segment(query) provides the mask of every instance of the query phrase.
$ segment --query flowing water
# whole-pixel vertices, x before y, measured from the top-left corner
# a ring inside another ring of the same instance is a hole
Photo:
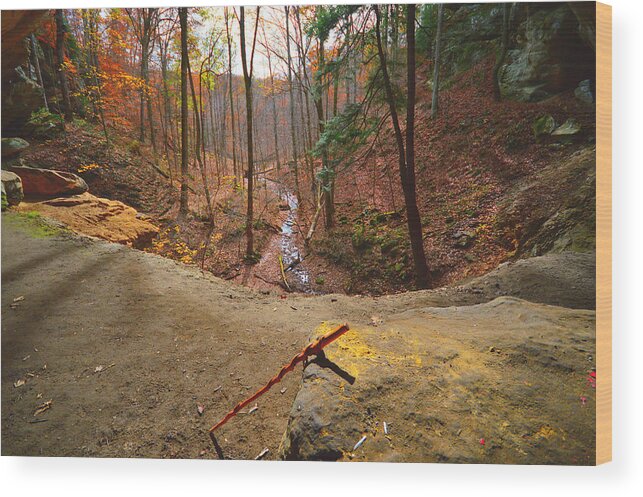
[[[297,226],[297,219],[298,201],[295,195],[282,184],[272,180],[266,180],[268,188],[278,194],[280,199],[288,205],[288,214],[281,226],[281,233],[280,246],[283,263],[289,284],[293,290],[306,293],[315,293],[311,286],[310,275],[306,268],[301,264],[303,256],[298,246],[298,237],[295,229]]]

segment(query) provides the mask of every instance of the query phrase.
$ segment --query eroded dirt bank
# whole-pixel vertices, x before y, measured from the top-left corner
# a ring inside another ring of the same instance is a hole
[[[507,306],[485,306],[484,325],[460,336],[459,323],[478,319],[473,305],[525,289],[490,281],[474,281],[463,287],[379,298],[261,294],[166,259],[113,244],[84,238],[37,225],[12,213],[2,215],[2,455],[216,458],[206,430],[234,405],[264,383],[308,342],[314,329],[348,321],[355,330],[329,348],[329,355],[339,366],[354,372],[354,389],[375,388],[360,371],[372,368],[381,344],[371,339],[392,327],[407,340],[416,339],[416,347],[426,373],[444,375],[448,364],[437,357],[446,346],[433,347],[436,329],[428,330],[427,307],[448,307],[440,318],[449,349],[464,361],[457,366],[466,373],[471,350],[480,355],[475,380],[459,383],[456,391],[447,377],[435,379],[446,399],[458,394],[469,410],[468,399],[481,399],[474,412],[481,425],[490,426],[499,414],[494,405],[485,404],[488,387],[503,394],[493,401],[502,403],[508,415],[517,416],[525,409],[547,403],[534,434],[544,426],[564,435],[555,437],[544,427],[541,453],[560,447],[567,463],[585,464],[593,435],[594,393],[582,383],[593,364],[593,311],[580,311],[515,301],[540,318],[521,321],[513,311],[506,315]],[[255,458],[265,447],[270,450],[266,458],[277,458],[291,409],[298,410],[295,399],[302,379],[299,368],[260,400],[254,413],[238,415],[217,433],[226,458]],[[565,302],[566,295],[593,294],[585,274],[592,269],[591,258],[573,266],[572,256],[564,265],[578,268],[577,277],[561,279],[556,292],[539,292],[572,307],[592,307]],[[465,445],[478,433],[453,430],[446,410],[439,416],[446,426],[436,434],[445,445],[455,436]],[[422,414],[411,422],[420,442],[437,425],[426,421],[428,405],[407,410]],[[407,393],[406,382],[421,381],[418,371],[392,364],[385,369],[403,380],[394,389]],[[542,384],[556,387],[513,389],[516,380],[543,373]],[[487,350],[493,346],[509,357],[526,358],[512,362],[511,374],[502,374],[501,356]],[[553,413],[578,427],[573,444],[568,432],[559,432]],[[568,356],[571,369],[542,364],[538,358]],[[353,357],[340,355],[355,340],[362,340],[368,351]],[[469,452],[452,443],[450,458],[470,460]],[[517,333],[498,327],[491,335],[484,331],[499,322],[512,323]],[[330,433],[339,437],[341,430],[330,423],[312,437]],[[382,459],[384,455],[365,443],[367,459]],[[507,462],[520,450],[497,450]],[[544,333],[548,339],[525,340],[526,329],[537,338]],[[38,407],[51,400],[50,408],[34,416]],[[382,406],[395,398],[377,395]],[[318,365],[310,364],[304,375],[309,376]],[[529,270],[537,276],[537,258]],[[582,335],[582,344],[571,338]],[[348,454],[353,447],[341,447]]]

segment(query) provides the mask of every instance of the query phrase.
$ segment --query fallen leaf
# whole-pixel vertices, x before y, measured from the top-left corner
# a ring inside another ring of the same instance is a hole
[[[551,426],[547,425],[543,425],[535,435],[537,437],[548,439],[555,435],[557,433],[556,432]]]

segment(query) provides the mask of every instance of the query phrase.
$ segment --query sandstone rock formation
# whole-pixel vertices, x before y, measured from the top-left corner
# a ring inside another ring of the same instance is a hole
[[[96,197],[88,193],[64,198],[57,198],[40,202],[23,203],[19,206],[21,211],[36,211],[44,216],[52,218],[65,224],[72,230],[79,233],[138,248],[143,248],[149,245],[158,232],[158,228],[146,219],[138,214],[136,210],[120,202]]]
[[[577,16],[567,4],[556,4],[556,8],[552,9],[544,6],[534,14],[530,15],[519,25],[515,34],[517,44],[508,51],[507,62],[500,71],[499,82],[503,97],[523,101],[539,101],[566,90],[575,88],[581,80],[594,77],[595,52],[584,38],[586,33],[582,30]]]
[[[14,166],[9,169],[22,179],[24,193],[28,196],[41,197],[56,197],[66,195],[73,195],[83,193],[87,191],[88,187],[85,181],[75,174],[61,171],[19,166]]]
[[[468,307],[418,308],[372,320],[375,326],[356,327],[326,349],[326,359],[310,363],[304,371],[302,387],[294,401],[281,449],[282,459],[405,462],[496,463],[523,464],[593,464],[595,440],[595,391],[590,381],[595,350],[594,339],[595,315],[593,311],[574,310],[532,303],[509,297],[502,297],[488,303]]]

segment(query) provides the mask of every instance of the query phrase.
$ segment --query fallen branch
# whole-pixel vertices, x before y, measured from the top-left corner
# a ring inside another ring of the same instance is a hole
[[[239,413],[239,411],[265,393],[275,384],[279,382],[286,374],[294,369],[297,364],[306,360],[312,355],[319,355],[322,351],[322,349],[350,330],[348,324],[343,324],[334,330],[312,342],[307,346],[286,365],[263,387],[250,397],[239,403],[208,431],[216,448],[217,444],[213,432]]]
[[[285,285],[288,290],[288,291],[292,291],[287,281],[284,268],[283,259],[281,255],[279,255],[278,260],[279,258],[279,263],[282,277]]]
[[[257,274],[253,274],[254,277],[261,280],[268,284],[276,286],[283,287],[283,286],[280,281],[275,281],[269,280]]]

